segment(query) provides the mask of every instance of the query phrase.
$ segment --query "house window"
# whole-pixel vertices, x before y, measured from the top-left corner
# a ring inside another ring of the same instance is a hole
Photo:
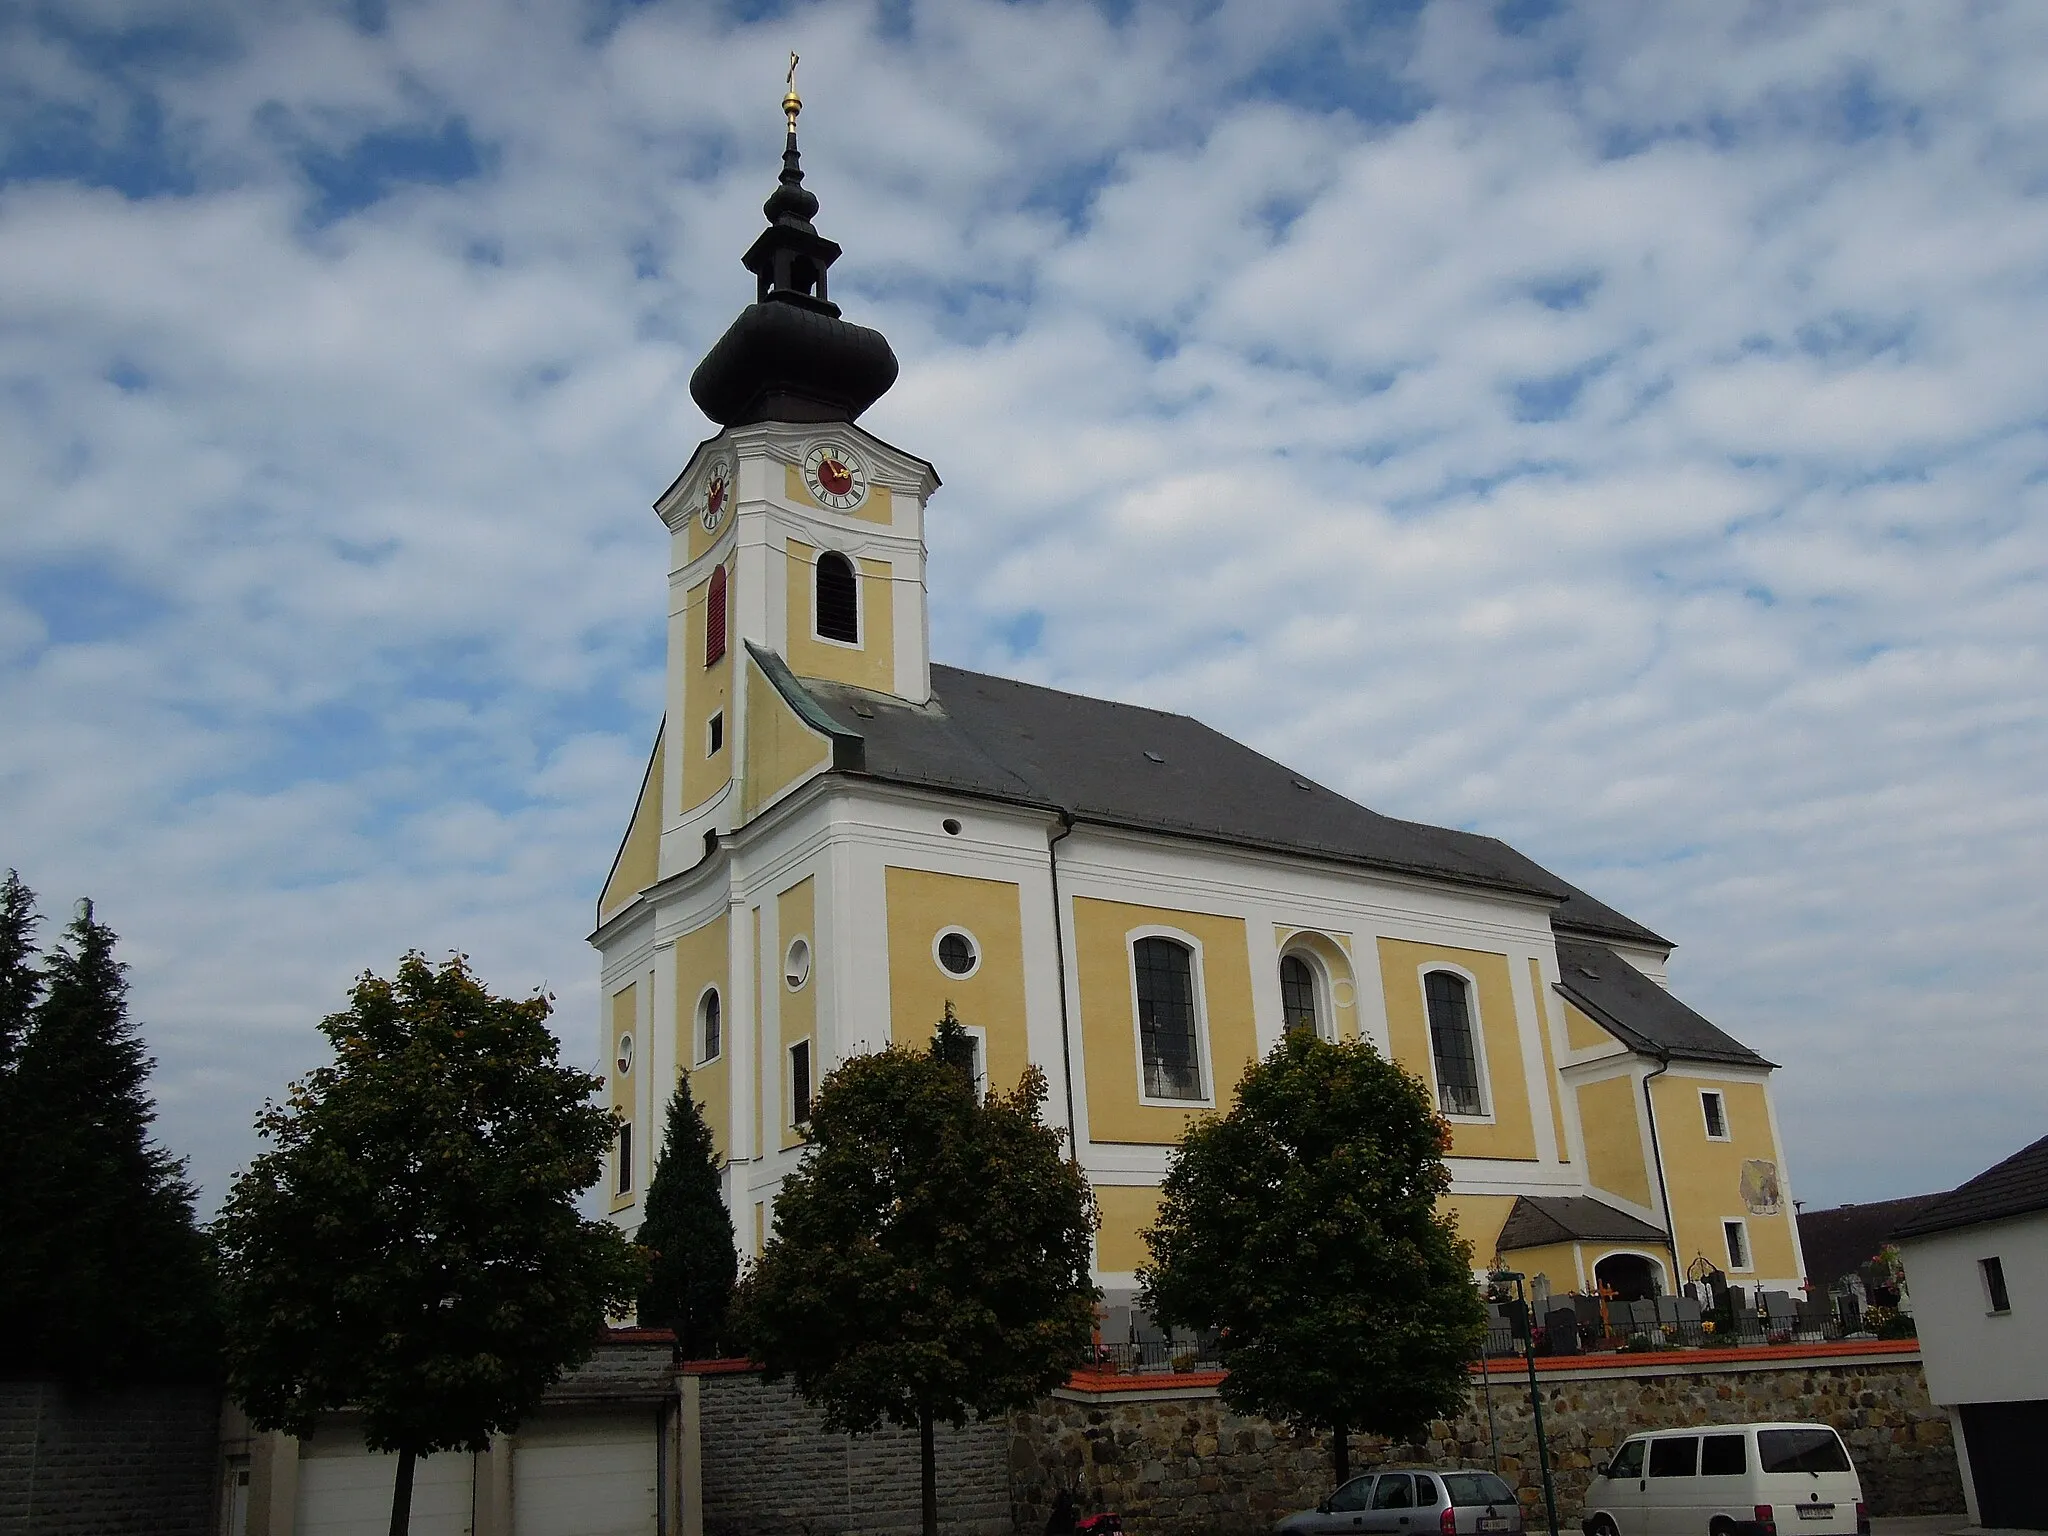
[[[1728,1220],[1723,1223],[1729,1270],[1734,1271],[1748,1271],[1751,1267],[1751,1256],[1745,1222],[1741,1220]]]
[[[1198,1100],[1203,1099],[1193,984],[1192,952],[1186,945],[1159,936],[1138,939],[1133,948],[1144,1097],[1165,1100]]]
[[[1432,971],[1425,976],[1425,991],[1440,1109],[1445,1115],[1481,1116],[1484,1112],[1480,1088],[1480,1074],[1468,999],[1469,984],[1465,978],[1447,971]]]
[[[2009,1313],[2011,1309],[2008,1291],[2000,1257],[1990,1257],[1979,1260],[1979,1267],[1984,1281],[1990,1312],[1995,1315]]]
[[[632,1136],[632,1122],[624,1122],[618,1127],[616,1153],[616,1193],[622,1196],[631,1192],[633,1187]]]
[[[707,756],[715,756],[723,748],[723,715],[722,711],[712,714],[707,724]]]
[[[712,571],[706,605],[705,663],[707,667],[716,663],[725,656],[727,645],[727,578],[724,566],[720,565]]]
[[[791,1125],[800,1127],[810,1119],[812,1086],[811,1079],[812,1070],[810,1041],[806,1040],[789,1047],[791,1107]]]
[[[851,644],[859,644],[858,590],[854,568],[845,555],[829,551],[820,556],[816,569],[816,631],[819,637]]]
[[[1315,973],[1310,964],[1298,954],[1287,954],[1280,960],[1280,978],[1284,1027],[1289,1031],[1300,1029],[1319,1034],[1327,1034],[1320,1017]]]
[[[705,991],[698,1006],[699,1062],[703,1063],[715,1060],[720,1054],[722,1047],[722,1023],[720,995],[714,987]]]
[[[1701,1090],[1701,1099],[1707,1138],[1724,1142],[1730,1139],[1723,1093],[1717,1091]]]

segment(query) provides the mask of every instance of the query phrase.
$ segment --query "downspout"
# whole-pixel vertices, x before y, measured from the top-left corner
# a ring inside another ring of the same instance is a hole
[[[1048,856],[1051,885],[1057,972],[1065,1109],[1071,1158],[1078,1162],[1078,1150],[1072,1074],[1066,957],[1064,952],[1063,913],[1058,874],[1057,845],[1074,832],[1074,818],[1062,807],[1057,813],[1061,825],[1059,830],[1048,837]]]
[[[1683,1270],[1675,1240],[1675,1217],[1671,1205],[1661,1157],[1661,1148],[1650,1082],[1668,1071],[1670,1063],[1669,1054],[1660,1054],[1658,1068],[1643,1078],[1643,1091],[1659,1193],[1663,1208],[1666,1245],[1672,1260],[1672,1295],[1677,1296],[1683,1277]]]

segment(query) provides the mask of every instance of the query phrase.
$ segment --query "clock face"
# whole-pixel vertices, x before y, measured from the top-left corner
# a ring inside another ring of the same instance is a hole
[[[837,510],[849,510],[861,504],[868,491],[867,471],[861,461],[843,444],[829,441],[812,448],[803,466],[805,482],[812,495],[822,504]]]
[[[706,532],[715,531],[722,523],[729,509],[732,487],[732,470],[729,462],[721,461],[713,466],[707,478],[701,522]]]

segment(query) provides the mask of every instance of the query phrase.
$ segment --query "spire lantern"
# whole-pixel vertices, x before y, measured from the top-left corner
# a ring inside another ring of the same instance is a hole
[[[798,56],[792,52],[782,107],[788,126],[778,184],[762,206],[768,224],[741,259],[757,281],[757,295],[698,366],[691,380],[692,396],[708,416],[726,426],[761,420],[852,421],[892,385],[897,374],[897,360],[880,332],[845,322],[827,294],[827,272],[842,248],[818,233],[811,221],[820,207],[816,196],[804,186],[795,124],[803,106],[794,84]]]

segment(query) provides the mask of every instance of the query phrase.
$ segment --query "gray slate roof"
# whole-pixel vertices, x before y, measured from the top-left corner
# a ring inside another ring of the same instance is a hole
[[[1918,1214],[1899,1225],[1892,1234],[1898,1238],[1914,1237],[2048,1210],[2048,1137],[2043,1138],[1944,1195],[1931,1198]]]
[[[1560,937],[1556,943],[1561,977],[1558,990],[1631,1049],[1664,1058],[1764,1067],[1774,1065],[1691,1009],[1604,945]]]
[[[1861,1271],[1899,1227],[1931,1204],[1946,1198],[1945,1194],[1925,1195],[1818,1210],[1797,1211],[1796,1222],[1808,1276],[1817,1288],[1830,1289],[1839,1278]]]
[[[1596,1198],[1584,1196],[1523,1196],[1518,1196],[1502,1228],[1496,1246],[1501,1253],[1577,1240],[1667,1243],[1665,1232]]]
[[[1495,838],[1390,818],[1365,808],[1187,716],[1098,699],[934,664],[932,701],[922,707],[850,685],[791,678],[785,668],[768,669],[780,689],[808,695],[791,706],[821,708],[833,725],[835,767],[882,780],[1066,812],[1076,821],[1213,840],[1555,900],[1554,928],[1669,949],[1668,940],[1588,896]]]

